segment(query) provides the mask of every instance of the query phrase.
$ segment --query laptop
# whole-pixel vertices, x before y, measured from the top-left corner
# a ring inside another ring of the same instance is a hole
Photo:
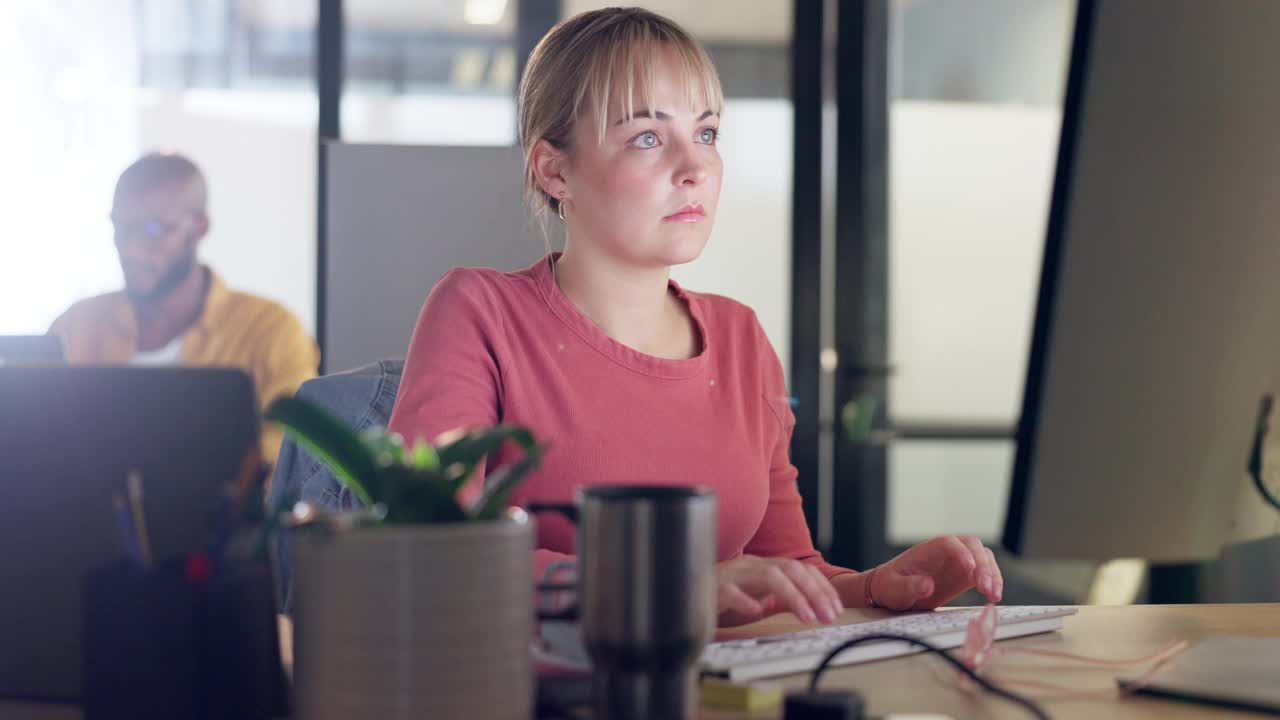
[[[0,335],[0,367],[19,365],[61,365],[64,361],[64,351],[61,338],[55,335],[6,336]]]
[[[203,546],[209,540],[218,494],[235,479],[247,454],[258,447],[258,416],[251,379],[241,370],[105,367],[0,367],[0,589],[0,698],[72,703],[81,697],[81,581],[87,571],[127,556],[113,510],[113,495],[124,492],[127,474],[138,472],[144,481],[143,505],[152,552],[157,561]]]
[[[1280,637],[1252,637],[1217,635],[1208,637],[1172,659],[1167,666],[1156,673],[1138,692],[1163,697],[1247,710],[1280,714]],[[1127,687],[1138,681],[1146,673],[1144,668],[1116,678],[1121,687]]]

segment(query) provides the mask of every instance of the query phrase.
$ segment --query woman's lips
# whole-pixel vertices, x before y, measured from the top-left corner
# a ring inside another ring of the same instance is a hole
[[[701,205],[687,205],[676,212],[665,217],[663,221],[697,223],[705,218],[705,212]]]

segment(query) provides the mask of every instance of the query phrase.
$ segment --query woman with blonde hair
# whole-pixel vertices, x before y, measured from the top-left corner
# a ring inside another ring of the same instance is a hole
[[[711,234],[724,171],[717,147],[723,101],[718,75],[704,48],[674,22],[645,10],[612,8],[579,14],[549,31],[530,56],[519,90],[519,127],[528,199],[536,214],[564,223],[565,248],[516,273],[460,268],[444,275],[427,298],[411,342],[390,428],[408,438],[433,438],[448,430],[507,423],[527,426],[550,447],[543,466],[516,491],[513,502],[570,502],[579,485],[668,484],[708,486],[718,494],[718,607],[722,626],[753,621],[774,612],[790,611],[806,622],[831,622],[844,607],[879,606],[900,610],[938,607],[972,586],[996,602],[1004,584],[992,553],[973,537],[944,536],[922,543],[878,567],[860,573],[825,563],[811,543],[788,450],[794,423],[779,361],[751,309],[728,298],[685,290],[670,279],[670,267],[697,259]],[[558,561],[572,561],[574,529],[558,517],[539,522],[536,572]],[[513,450],[493,456],[488,471],[513,461]]]

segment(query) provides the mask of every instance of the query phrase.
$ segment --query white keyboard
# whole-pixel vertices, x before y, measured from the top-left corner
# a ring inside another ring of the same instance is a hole
[[[844,625],[824,626],[785,634],[711,643],[705,648],[700,661],[702,673],[738,682],[779,675],[812,671],[827,653],[843,642],[861,636],[884,633],[920,638],[944,649],[962,646],[968,622],[980,612],[982,608],[961,608],[894,616],[886,619]],[[1063,617],[1077,613],[1075,608],[1047,606],[998,606],[996,640],[1054,631],[1063,627]],[[537,652],[541,660],[573,669],[588,670],[591,662],[582,646],[577,623],[544,622],[540,630],[545,647]],[[831,666],[854,664],[920,652],[922,648],[905,642],[881,641],[857,646],[841,653],[832,661]]]
[[[702,673],[723,677],[735,682],[748,681],[764,677],[812,671],[831,650],[845,641],[872,634],[887,633],[919,638],[944,649],[963,645],[967,623],[980,612],[982,608],[962,608],[897,616],[881,620],[834,626],[827,626],[778,635],[712,643],[705,648],[701,659]],[[1075,608],[1044,606],[999,606],[996,640],[1059,630],[1063,625],[1063,618],[1076,612]],[[922,648],[905,642],[879,641],[853,647],[837,655],[830,666],[853,664],[920,652]]]

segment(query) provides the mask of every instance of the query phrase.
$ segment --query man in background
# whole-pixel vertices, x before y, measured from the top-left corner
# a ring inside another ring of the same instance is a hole
[[[79,301],[53,322],[50,332],[62,337],[69,363],[234,367],[246,371],[253,379],[260,408],[282,395],[292,395],[302,382],[316,375],[319,351],[296,317],[276,302],[227,288],[213,271],[197,261],[197,248],[209,229],[206,185],[200,170],[188,159],[178,154],[154,153],[143,156],[124,171],[116,184],[111,214],[115,242],[125,281],[124,290]],[[265,429],[262,440],[262,458],[274,464],[282,440],[277,429]]]

